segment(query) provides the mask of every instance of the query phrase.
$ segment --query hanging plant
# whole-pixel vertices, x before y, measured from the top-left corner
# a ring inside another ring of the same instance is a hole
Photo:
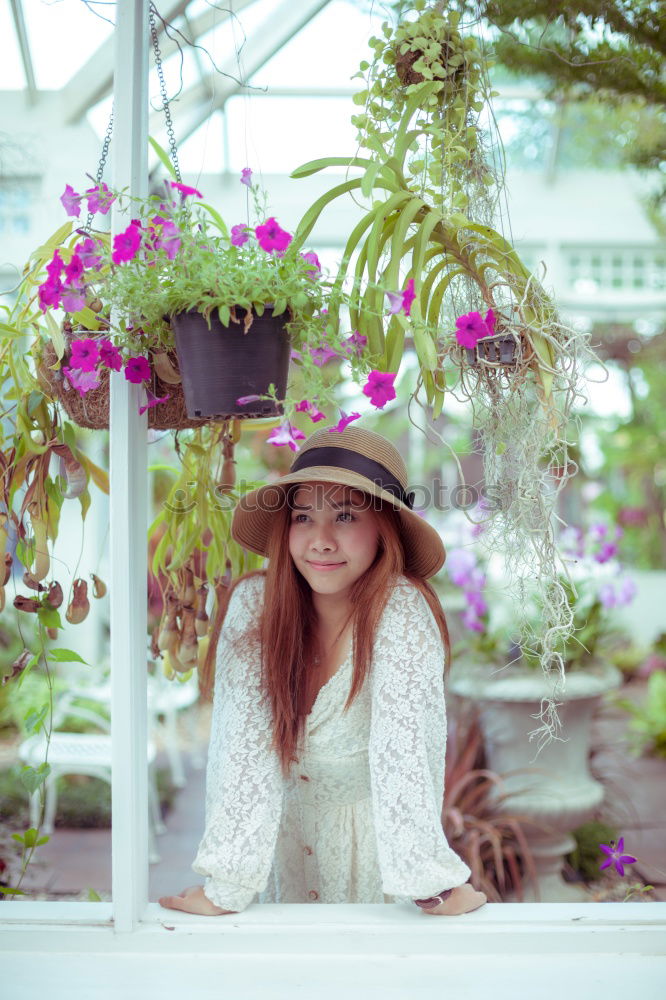
[[[469,405],[483,456],[485,482],[494,499],[485,538],[508,553],[518,618],[528,635],[521,595],[528,580],[537,576],[543,622],[541,665],[547,675],[564,672],[563,650],[572,630],[552,529],[555,501],[564,479],[553,489],[552,470],[567,466],[567,434],[575,400],[580,397],[583,363],[595,358],[585,336],[560,321],[555,304],[504,234],[499,206],[504,179],[489,161],[489,138],[480,126],[480,114],[492,94],[488,81],[488,61],[479,40],[461,31],[459,14],[417,0],[397,25],[383,24],[381,37],[369,40],[374,56],[359,67],[364,86],[353,99],[362,110],[352,118],[363,155],[320,159],[300,166],[291,176],[305,177],[330,167],[344,168],[349,176],[319,198],[304,215],[294,237],[298,246],[306,240],[324,210],[343,196],[367,199],[368,206],[348,237],[336,280],[337,291],[349,290],[351,323],[367,340],[371,360],[379,371],[397,374],[409,335],[420,365],[414,399],[423,384],[433,423],[441,414],[448,391]],[[558,720],[553,698],[542,712],[540,734],[552,738]]]

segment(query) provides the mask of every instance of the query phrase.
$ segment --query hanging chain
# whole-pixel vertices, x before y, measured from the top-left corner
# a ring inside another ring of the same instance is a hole
[[[163,72],[161,57],[155,21],[155,5],[151,2],[149,8],[149,20],[156,65],[160,86],[160,90],[166,122],[166,128],[169,141],[170,151],[177,181],[182,181],[178,160],[176,142]]]
[[[98,187],[100,186],[108,155],[109,147],[112,137],[114,112],[113,105],[103,143],[101,155],[95,179]],[[85,233],[90,235],[94,213],[89,211],[84,228]]]

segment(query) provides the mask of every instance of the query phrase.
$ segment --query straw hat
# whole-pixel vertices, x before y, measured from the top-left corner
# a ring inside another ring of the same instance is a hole
[[[400,514],[402,540],[405,552],[407,569],[425,579],[434,576],[445,563],[446,552],[438,532],[413,510],[414,493],[407,493],[407,473],[405,463],[395,446],[380,434],[356,425],[347,427],[341,432],[331,432],[325,428],[316,431],[307,439],[294,459],[288,474],[243,496],[234,510],[231,528],[231,535],[243,548],[267,557],[268,541],[275,511],[284,506],[289,485],[309,481],[347,485],[361,490],[391,504]]]

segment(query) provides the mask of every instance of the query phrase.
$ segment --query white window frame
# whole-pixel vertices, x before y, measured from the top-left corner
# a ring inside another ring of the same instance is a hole
[[[50,998],[71,995],[76,968],[86,975],[87,996],[107,996],[116,980],[126,996],[147,996],[161,965],[168,961],[173,974],[160,997],[175,995],[185,984],[194,995],[212,996],[210,973],[224,971],[225,996],[245,997],[249,969],[256,991],[251,996],[292,996],[311,972],[318,996],[340,996],[340,976],[352,976],[356,997],[384,984],[383,996],[410,995],[424,988],[456,996],[455,983],[469,985],[471,955],[494,956],[493,961],[473,964],[475,982],[495,988],[494,998],[516,996],[516,975],[539,974],[539,997],[566,996],[568,974],[574,987],[569,996],[600,995],[624,998],[631,986],[640,984],[642,999],[655,996],[666,966],[666,907],[663,903],[551,904],[489,904],[461,918],[433,918],[407,905],[261,905],[230,917],[204,918],[168,910],[148,901],[148,808],[146,645],[146,556],[147,492],[146,417],[138,414],[138,389],[119,377],[111,379],[111,444],[110,463],[112,723],[112,903],[5,900],[0,909],[0,962],[3,984],[12,984],[11,996],[41,996],[46,982]],[[114,185],[142,195],[147,187],[147,0],[120,0],[117,7],[115,96]],[[536,963],[543,955],[568,955],[576,974],[570,975],[559,963],[554,977]],[[498,991],[500,965],[514,981],[508,993]],[[56,976],[64,952],[77,954],[66,975]],[[137,973],[136,953],[159,957],[160,964],[144,962]],[[411,989],[401,995],[391,991],[405,974]],[[123,230],[128,221],[115,212],[112,232]],[[32,952],[40,954],[40,962],[25,961]]]

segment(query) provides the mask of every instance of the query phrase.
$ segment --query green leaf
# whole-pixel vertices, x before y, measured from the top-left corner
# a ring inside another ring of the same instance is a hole
[[[211,217],[224,237],[229,239],[229,232],[225,222],[219,212],[210,205],[206,203],[201,203],[201,207],[205,209]]]
[[[79,662],[88,665],[88,661],[86,661],[76,652],[66,648],[59,648],[51,650],[48,654],[48,659],[54,662],[62,663],[65,662]]]
[[[365,198],[370,197],[373,188],[374,182],[380,167],[380,164],[376,161],[372,161],[364,173],[361,183],[361,191]]]
[[[37,610],[37,616],[42,625],[47,628],[63,628],[62,623],[58,611],[52,608],[45,607],[43,606]]]
[[[230,323],[230,309],[227,305],[222,305],[218,307],[218,316],[223,326],[228,327]]]
[[[349,167],[356,166],[366,169],[373,161],[369,159],[356,157],[328,157],[307,162],[294,170],[290,175],[291,178],[300,179],[311,175],[329,167]]]
[[[27,713],[24,718],[24,724],[27,732],[35,732],[40,728],[47,716],[49,709],[49,704],[45,703],[38,711],[32,710]]]
[[[159,159],[174,181],[177,177],[175,169],[169,158],[168,154],[156,140],[152,136],[148,136],[149,142]]]
[[[19,773],[19,779],[24,787],[32,794],[41,786],[51,772],[51,766],[47,762],[43,762],[36,768],[26,764]],[[26,846],[34,846],[30,844]]]

